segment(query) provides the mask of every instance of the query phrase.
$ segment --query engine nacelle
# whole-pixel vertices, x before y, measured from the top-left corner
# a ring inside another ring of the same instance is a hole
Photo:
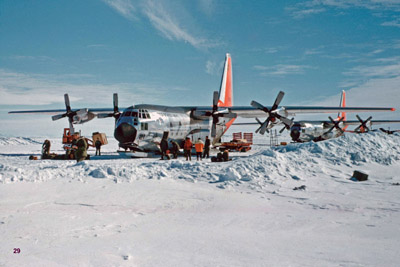
[[[76,112],[76,115],[73,116],[73,124],[82,124],[87,122],[95,118],[96,115],[90,112],[88,112],[88,109],[81,109]]]
[[[190,116],[192,119],[197,120],[205,120],[210,118],[211,113],[210,111],[200,110],[192,110]]]

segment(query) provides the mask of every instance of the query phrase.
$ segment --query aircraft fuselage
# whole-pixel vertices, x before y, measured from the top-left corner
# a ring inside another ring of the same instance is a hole
[[[181,145],[186,137],[190,137],[195,142],[199,137],[204,141],[206,136],[210,136],[211,122],[210,118],[201,119],[192,117],[190,111],[184,112],[172,112],[147,109],[136,108],[132,106],[124,110],[124,111],[116,122],[114,133],[114,137],[119,141],[119,146],[126,149],[141,151],[159,151],[158,145],[165,133],[168,132],[168,140],[175,140]],[[226,128],[225,124],[229,121],[224,118],[220,118],[218,123],[217,138],[221,137]]]
[[[295,122],[290,129],[290,136],[294,142],[301,142],[320,141],[338,137],[342,135],[343,133],[335,128],[328,132],[332,125],[324,123],[319,124],[315,124],[299,122]]]

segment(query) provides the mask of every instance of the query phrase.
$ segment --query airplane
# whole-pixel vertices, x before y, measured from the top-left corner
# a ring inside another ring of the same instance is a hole
[[[356,116],[358,120],[352,120],[350,121],[346,120],[346,112],[340,112],[335,120],[329,116],[329,121],[323,120],[316,121],[306,120],[296,121],[292,120],[292,124],[290,128],[286,127],[286,126],[280,130],[280,134],[286,129],[288,129],[293,142],[308,142],[312,141],[316,142],[338,137],[344,134],[345,132],[360,133],[369,131],[371,126],[377,124],[400,123],[400,120],[373,120],[371,115],[366,121],[362,120],[357,114]],[[343,89],[341,96],[339,107],[346,107],[346,94]],[[261,128],[262,126],[260,121],[256,117],[257,123],[235,123],[234,125],[249,125],[260,124],[260,127],[255,131],[261,133]],[[352,131],[346,130],[349,125],[359,125],[359,126]]]
[[[255,101],[251,101],[251,106],[233,106],[233,88],[232,61],[229,52],[226,57],[219,91],[213,92],[212,106],[167,106],[148,104],[133,105],[129,107],[120,109],[118,105],[118,94],[113,95],[113,108],[89,108],[71,109],[68,94],[64,95],[66,109],[10,111],[9,114],[39,114],[43,113],[54,114],[51,119],[56,120],[63,118],[68,118],[71,132],[75,132],[72,125],[85,123],[96,118],[106,118],[111,117],[115,118],[114,136],[119,143],[119,147],[134,152],[152,152],[159,151],[158,144],[163,137],[182,143],[187,136],[194,140],[200,138],[204,140],[206,136],[212,136],[212,145],[215,145],[234,122],[237,117],[248,118],[257,118],[261,125],[259,131],[262,135],[276,124],[284,124],[289,130],[294,122],[286,117],[293,116],[299,113],[318,113],[394,111],[394,108],[380,107],[349,107],[297,106],[279,106],[285,92],[279,92],[272,107],[265,106]],[[259,121],[257,117],[266,117],[264,122]]]
[[[390,130],[390,127],[389,129],[379,128],[380,131],[381,129],[381,131],[386,133],[389,134],[393,134],[397,132],[400,132],[400,130]]]

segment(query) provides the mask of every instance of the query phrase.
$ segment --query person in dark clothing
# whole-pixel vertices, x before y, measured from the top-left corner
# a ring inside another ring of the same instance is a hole
[[[209,158],[210,144],[210,138],[209,140],[208,136],[206,136],[205,144],[204,145],[203,158],[207,157],[208,158]]]
[[[172,140],[170,141],[172,145],[171,153],[173,154],[175,160],[176,158],[177,160],[179,150],[180,148],[179,144],[175,141]]]
[[[160,143],[161,155],[161,159],[163,160],[165,155],[166,159],[169,159],[169,156],[167,154],[168,147],[168,143],[166,139],[162,139]]]
[[[42,146],[42,159],[44,159],[48,157],[50,153],[50,148],[51,144],[49,140],[45,140]]]
[[[49,155],[50,153],[50,141],[46,139],[45,141],[44,139],[44,142],[42,146],[42,155]]]
[[[82,137],[77,140],[76,145],[78,147],[76,151],[75,152],[75,157],[78,163],[79,162],[84,160],[88,157],[87,152],[87,147],[88,149],[87,143],[85,139],[85,138]]]
[[[101,150],[100,152],[101,148],[101,144],[102,145],[101,141],[97,138],[96,143],[95,141],[96,153],[95,155],[97,156],[97,155],[101,156]]]

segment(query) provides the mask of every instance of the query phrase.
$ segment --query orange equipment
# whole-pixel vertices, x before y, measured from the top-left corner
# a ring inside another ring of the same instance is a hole
[[[229,142],[224,142],[219,146],[219,150],[222,151],[228,150],[231,151],[235,151],[246,152],[250,150],[253,143],[253,133],[245,133],[243,134],[244,138],[242,140],[242,133],[240,132],[238,133],[233,133],[233,138],[234,139]]]

